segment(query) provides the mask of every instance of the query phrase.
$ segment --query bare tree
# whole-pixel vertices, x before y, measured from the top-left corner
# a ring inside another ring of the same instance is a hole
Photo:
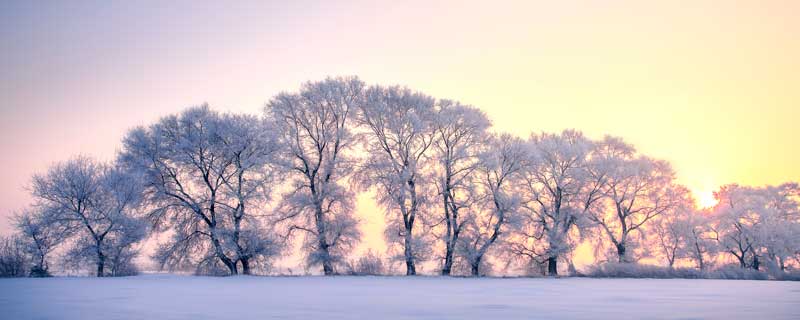
[[[378,203],[384,207],[390,217],[387,229],[387,236],[390,243],[402,243],[403,253],[407,275],[416,275],[416,261],[423,257],[422,252],[414,247],[421,244],[422,240],[415,232],[414,226],[417,219],[421,217],[421,208],[426,205],[428,200],[424,191],[429,182],[424,171],[426,162],[430,156],[429,150],[434,138],[434,98],[398,86],[388,87],[373,86],[365,92],[366,103],[362,105],[359,115],[359,123],[367,129],[365,144],[366,152],[370,155],[359,169],[357,179],[360,185],[378,188]]]
[[[25,252],[25,245],[23,244],[23,240],[16,236],[11,236],[7,237],[0,237],[0,278],[5,277],[24,277],[28,263],[28,258]]]
[[[478,155],[486,137],[486,130],[490,127],[491,123],[483,112],[476,108],[468,106],[449,100],[440,100],[438,104],[438,108],[434,124],[434,138],[433,143],[437,167],[438,192],[442,199],[443,211],[445,252],[443,265],[441,271],[441,275],[450,275],[453,264],[456,247],[459,242],[459,237],[463,227],[462,209],[467,210],[476,202],[473,174],[479,163]]]
[[[139,229],[135,212],[140,207],[142,193],[138,177],[125,173],[112,166],[98,163],[88,157],[77,157],[68,161],[56,164],[43,175],[35,175],[33,179],[33,195],[38,204],[48,216],[44,219],[59,224],[66,229],[70,235],[77,236],[76,246],[67,252],[68,260],[78,263],[93,262],[96,266],[96,276],[101,277],[109,274],[106,269],[109,255],[116,250],[128,248],[143,238],[145,233]]]
[[[308,266],[322,264],[324,275],[335,274],[334,264],[344,263],[343,257],[360,239],[357,221],[353,215],[354,194],[340,183],[353,171],[354,162],[347,153],[355,141],[349,120],[363,103],[362,91],[364,84],[355,77],[347,78],[329,78],[323,81],[305,83],[298,94],[282,93],[273,98],[264,110],[280,133],[282,164],[291,174],[292,190],[282,199],[277,222],[290,222],[289,235],[296,231],[305,232],[304,247],[308,255]]]
[[[49,220],[52,216],[42,211],[42,208],[34,207],[16,214],[14,218],[14,222],[23,242],[27,255],[31,258],[32,262],[30,276],[35,277],[45,277],[50,276],[48,260],[48,255],[60,245],[67,236],[68,229],[64,228],[62,225]]]
[[[481,154],[476,176],[480,189],[480,201],[483,208],[477,213],[468,216],[468,220],[464,221],[463,239],[458,244],[461,255],[465,257],[470,266],[471,274],[478,277],[481,273],[480,268],[484,260],[485,255],[507,230],[509,224],[516,221],[521,201],[518,187],[521,179],[520,175],[526,164],[528,154],[522,141],[507,134],[493,136],[489,141],[487,149]]]
[[[138,172],[144,177],[148,203],[153,209],[149,216],[157,230],[173,230],[174,234],[171,240],[160,248],[157,257],[163,266],[175,267],[194,266],[199,270],[224,267],[230,275],[238,274],[240,263],[244,274],[251,273],[250,260],[259,255],[271,258],[279,252],[275,246],[280,245],[271,236],[271,232],[255,232],[260,228],[258,220],[249,213],[257,208],[265,208],[272,190],[268,183],[272,176],[271,162],[277,149],[274,139],[274,131],[262,121],[252,116],[220,115],[204,105],[164,118],[147,128],[135,128],[126,137],[120,159],[128,169]]]
[[[616,138],[606,137],[600,144],[599,150],[595,152],[603,169],[599,169],[606,177],[604,189],[605,210],[590,211],[589,218],[599,226],[613,245],[619,262],[628,262],[632,260],[631,245],[635,240],[632,235],[641,236],[641,228],[652,219],[674,208],[685,189],[674,185],[674,173],[671,167],[667,162],[636,155],[633,147]]]
[[[707,256],[711,255],[715,250],[714,242],[711,236],[710,220],[707,216],[707,213],[703,211],[696,211],[684,219],[679,220],[679,229],[683,229],[683,236],[685,243],[687,254],[696,264],[700,270],[706,270],[708,266],[708,261]]]
[[[543,257],[546,261],[548,274],[557,276],[558,272],[558,259],[573,250],[576,242],[569,239],[571,233],[578,233],[587,227],[587,216],[591,210],[596,210],[597,203],[603,194],[601,188],[605,180],[605,175],[591,169],[594,143],[577,131],[566,130],[559,134],[546,134],[532,135],[528,143],[532,161],[524,170],[525,183],[524,216],[526,221],[523,225],[521,242],[516,244],[517,251],[535,258]]]
[[[790,183],[777,186],[749,187],[734,185],[723,186],[715,195],[719,202],[713,211],[717,219],[714,229],[715,238],[721,249],[735,257],[741,268],[759,269],[765,258],[775,269],[783,271],[787,260],[797,255],[797,249],[800,245],[800,236],[798,236],[800,217],[800,189],[797,184]]]
[[[271,259],[281,253],[282,245],[273,235],[274,231],[264,227],[259,219],[251,213],[267,207],[273,193],[276,174],[280,171],[274,160],[281,146],[276,142],[277,135],[273,127],[262,120],[252,116],[226,114],[221,117],[221,124],[217,134],[219,140],[218,151],[221,157],[231,160],[232,165],[220,174],[224,188],[222,190],[224,200],[219,203],[228,209],[232,226],[230,233],[231,242],[235,246],[236,258],[241,265],[243,274],[250,275],[253,259],[268,265]]]
[[[662,214],[652,222],[651,233],[655,233],[655,237],[651,236],[649,246],[665,259],[669,268],[672,269],[677,260],[686,257],[694,256],[699,258],[699,264],[703,265],[702,255],[702,251],[694,252],[699,250],[699,240],[696,235],[692,218],[695,214],[696,210],[696,204],[694,199],[689,192],[685,192],[676,205],[670,210]]]

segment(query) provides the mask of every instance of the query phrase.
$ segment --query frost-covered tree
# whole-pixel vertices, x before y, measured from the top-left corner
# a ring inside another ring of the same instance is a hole
[[[6,237],[0,237],[0,278],[5,277],[25,277],[27,266],[29,262],[26,253],[26,247],[21,238],[17,236],[10,236]]]
[[[480,276],[480,268],[488,251],[508,232],[509,226],[517,221],[517,215],[520,205],[519,185],[521,181],[520,175],[526,165],[528,154],[522,140],[507,134],[502,134],[488,139],[488,146],[479,156],[479,162],[476,168],[476,179],[478,186],[478,200],[480,207],[477,212],[467,216],[463,223],[462,238],[457,244],[459,253],[469,264],[472,276]]]
[[[429,173],[425,170],[431,155],[430,149],[435,136],[434,99],[421,93],[397,86],[388,87],[374,86],[365,91],[365,102],[361,107],[358,117],[359,123],[365,128],[364,143],[365,151],[369,156],[359,168],[357,178],[359,185],[369,188],[373,187],[377,189],[377,201],[387,211],[388,221],[386,232],[387,240],[392,244],[402,249],[407,275],[416,275],[416,262],[425,258],[425,251],[419,247],[425,247],[424,241],[415,226],[418,219],[422,219],[422,211],[430,199],[425,192],[430,186]]]
[[[270,259],[278,254],[279,244],[270,230],[262,228],[262,222],[257,219],[253,211],[264,210],[273,190],[269,183],[273,175],[273,158],[278,149],[273,128],[257,117],[240,115],[221,115],[204,105],[186,110],[176,115],[167,116],[151,126],[137,128],[129,132],[124,141],[124,149],[119,158],[126,168],[143,175],[148,205],[152,208],[149,218],[158,231],[173,230],[172,239],[160,247],[157,256],[160,263],[171,268],[194,266],[198,271],[224,268],[228,274],[238,274],[240,264],[242,273],[251,274],[251,259]]]
[[[67,234],[75,237],[75,244],[66,254],[67,260],[81,266],[92,262],[96,267],[96,276],[101,277],[108,275],[117,275],[115,261],[118,252],[125,250],[130,257],[136,254],[132,246],[145,236],[137,213],[141,206],[142,195],[141,182],[138,176],[119,170],[116,166],[99,163],[89,158],[80,156],[53,166],[44,174],[36,174],[33,179],[32,193],[37,204],[47,216],[42,219],[58,224],[67,230]]]
[[[441,275],[450,275],[454,260],[454,254],[459,241],[459,237],[464,225],[464,214],[476,203],[474,180],[473,174],[479,163],[478,156],[486,139],[486,131],[491,124],[484,112],[474,107],[463,105],[455,101],[447,100],[442,100],[437,103],[438,107],[434,121],[434,138],[433,143],[435,160],[437,164],[436,175],[438,192],[442,200],[443,216],[445,231],[443,236],[445,247],[444,261],[441,271]]]
[[[714,210],[716,221],[714,229],[720,249],[732,255],[742,268],[758,269],[765,259],[773,268],[783,271],[786,267],[786,261],[797,256],[800,240],[798,224],[800,220],[800,201],[798,184],[788,183],[779,186],[751,187],[732,185],[723,186],[715,195],[719,201]]]
[[[715,237],[721,249],[729,253],[735,257],[741,268],[757,267],[758,259],[756,251],[757,243],[757,233],[755,229],[759,221],[758,204],[753,204],[755,198],[753,189],[736,185],[725,185],[715,195],[719,203],[715,206],[716,224],[714,230],[716,234]]]
[[[694,261],[697,267],[701,270],[706,270],[709,266],[711,256],[716,250],[715,242],[712,237],[712,232],[710,224],[711,220],[708,216],[709,214],[705,210],[701,211],[695,210],[693,213],[681,219],[677,220],[679,230],[683,232],[682,234],[687,257]]]
[[[657,255],[663,257],[666,261],[669,268],[672,269],[677,260],[687,257],[693,256],[699,259],[698,264],[703,265],[703,252],[699,246],[700,239],[693,221],[696,205],[694,200],[688,192],[685,192],[676,205],[670,210],[662,214],[651,223],[652,227],[649,233],[650,239],[649,243],[651,251],[655,251]]]
[[[67,235],[68,229],[64,228],[63,225],[50,220],[53,216],[49,215],[40,208],[33,207],[25,210],[14,216],[14,223],[20,235],[26,254],[31,258],[31,265],[30,276],[35,277],[45,277],[50,275],[49,268],[48,257],[64,240]]]
[[[570,236],[587,227],[589,211],[596,210],[597,203],[603,194],[601,189],[606,176],[590,169],[594,164],[591,159],[595,144],[578,131],[566,130],[559,134],[543,133],[531,136],[528,142],[531,163],[524,170],[524,223],[519,231],[524,235],[516,245],[518,252],[537,259],[542,258],[547,261],[548,275],[558,275],[557,261],[573,250],[578,241],[571,241]]]
[[[788,262],[793,259],[800,258],[800,186],[796,183],[787,183],[776,186],[767,186],[762,189],[765,198],[765,208],[762,216],[763,226],[760,230],[760,239],[763,246],[761,253],[765,256],[767,267],[773,271],[786,271]]]
[[[264,110],[279,132],[281,163],[289,172],[291,189],[283,198],[279,207],[277,221],[290,223],[289,234],[298,231],[304,232],[304,249],[307,254],[307,265],[322,265],[324,274],[331,275],[335,273],[335,265],[344,263],[344,257],[360,239],[357,221],[353,215],[355,194],[342,184],[354,168],[354,161],[348,153],[355,141],[352,129],[352,118],[363,103],[363,83],[355,77],[345,78],[329,78],[322,81],[305,83],[299,93],[282,93],[273,98]]]
[[[220,204],[227,207],[232,225],[230,232],[231,243],[235,246],[236,256],[244,274],[251,274],[252,263],[257,262],[265,266],[269,265],[272,259],[280,254],[282,245],[274,235],[273,230],[264,226],[264,222],[259,220],[253,213],[262,214],[273,194],[276,175],[281,169],[275,162],[280,146],[277,142],[277,134],[274,127],[263,120],[253,116],[225,114],[221,118],[221,124],[218,129],[219,147],[218,151],[221,157],[231,160],[232,166],[220,176],[224,187],[222,191],[224,201],[220,201]]]
[[[648,222],[675,207],[686,188],[674,186],[674,173],[668,162],[654,159],[636,154],[635,149],[618,138],[606,137],[599,145],[595,153],[596,170],[605,176],[603,191],[604,195],[604,210],[591,210],[588,217],[599,226],[613,246],[619,262],[629,262],[633,260],[632,247],[642,236],[641,230]]]

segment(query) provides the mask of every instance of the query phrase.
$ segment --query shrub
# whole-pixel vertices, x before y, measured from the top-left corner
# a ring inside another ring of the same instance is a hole
[[[28,263],[24,250],[24,247],[19,238],[15,237],[6,237],[4,238],[0,238],[0,277],[23,277],[27,275],[26,271]]]
[[[777,273],[773,275],[774,279],[778,280],[791,281],[800,281],[800,272],[795,271],[793,272],[783,272]]]
[[[351,262],[347,264],[347,274],[352,275],[387,275],[387,269],[383,260],[384,260],[381,256],[370,251],[355,261]]]
[[[591,277],[610,278],[657,278],[661,279],[668,278],[703,278],[703,273],[696,269],[680,268],[671,269],[664,267],[631,263],[607,263],[595,266],[587,271],[587,276]]]
[[[768,280],[769,278],[767,273],[751,269],[746,268],[742,268],[737,265],[725,265],[713,271],[709,272],[710,278],[715,279],[722,279],[745,280]]]
[[[724,279],[747,280],[768,280],[769,276],[767,273],[751,269],[746,269],[735,266],[724,266],[712,271],[703,271],[693,268],[671,268],[649,265],[644,265],[632,263],[607,263],[595,266],[588,270],[586,276],[590,277],[607,278],[644,278],[667,279],[673,278],[690,279]],[[783,280],[776,277],[774,279]]]

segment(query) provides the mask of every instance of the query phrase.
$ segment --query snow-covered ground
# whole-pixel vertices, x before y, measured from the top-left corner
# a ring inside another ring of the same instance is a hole
[[[0,279],[0,319],[200,319],[360,319],[800,319],[800,282],[709,280],[594,279],[578,278],[550,279],[519,279],[414,277],[233,277],[223,278],[164,275],[150,275],[128,278],[106,278]]]

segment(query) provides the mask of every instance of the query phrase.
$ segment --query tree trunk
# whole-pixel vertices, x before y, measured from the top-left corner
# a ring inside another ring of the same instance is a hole
[[[623,263],[627,262],[626,256],[626,248],[624,243],[621,242],[616,245],[616,247],[618,255],[618,261],[619,263]]]
[[[320,249],[324,257],[322,261],[324,275],[329,276],[334,275],[334,269],[329,255],[329,251],[327,242],[323,235],[319,235],[319,243]]]
[[[334,270],[329,251],[329,245],[326,238],[326,223],[324,220],[324,214],[321,200],[315,200],[315,222],[317,230],[318,244],[318,248],[323,256],[322,262],[324,275],[329,276],[334,275]],[[313,188],[311,192],[315,192]]]
[[[404,253],[405,257],[407,270],[406,275],[416,275],[415,264],[412,249],[412,237],[410,228],[406,228],[406,233],[404,241],[405,243]]]
[[[443,267],[441,271],[441,275],[445,276],[449,276],[451,274],[452,264],[453,263],[451,250],[448,248],[446,252],[445,262]]]
[[[242,268],[242,274],[247,275],[251,275],[251,271],[249,263],[249,258],[241,258]]]
[[[334,269],[331,261],[326,259],[326,260],[323,261],[323,269],[324,275],[329,276],[335,275],[334,274]]]
[[[471,272],[472,276],[477,277],[481,276],[480,275],[480,270],[479,270],[482,260],[483,256],[484,255],[479,253],[476,257],[474,261],[472,261],[471,266]]]
[[[418,206],[415,185],[415,181],[411,180],[407,181],[411,202],[411,206],[404,218],[405,235],[404,236],[404,251],[407,269],[406,275],[416,275],[416,271],[413,250],[413,227]]]
[[[98,256],[97,265],[96,276],[99,277],[104,277],[104,275],[105,255],[99,250],[97,252]]]
[[[555,276],[559,275],[558,274],[558,270],[557,265],[558,260],[557,257],[549,257],[548,260],[548,275]]]
[[[97,260],[96,277],[105,277],[104,271],[105,261],[106,257],[102,250],[103,238],[102,236],[94,236],[95,244],[95,248],[97,256]]]
[[[699,245],[696,241],[695,244],[695,253],[697,258],[698,264],[700,270],[704,270],[705,268],[702,252],[699,247]]]
[[[736,257],[740,264],[740,268],[745,269],[743,268],[747,268],[747,266],[744,253],[740,256],[735,253],[736,252],[731,251],[732,254]]]
[[[229,275],[237,275],[238,273],[236,262],[227,257],[222,249],[221,245],[219,241],[214,234],[215,231],[212,231],[212,242],[214,246],[216,255],[220,260],[229,270]]]
[[[446,183],[447,187],[443,193],[443,201],[447,232],[446,230],[445,241],[445,262],[442,271],[442,275],[447,276],[451,274],[452,267],[454,260],[455,248],[459,238],[460,230],[458,219],[458,209],[451,203],[453,203],[449,178],[448,178]]]
[[[758,271],[760,266],[760,264],[759,259],[757,255],[755,255],[753,256],[752,269]]]
[[[221,260],[226,266],[229,270],[229,274],[232,275],[236,275],[238,274],[238,270],[235,263],[226,257],[222,256],[220,258]]]

